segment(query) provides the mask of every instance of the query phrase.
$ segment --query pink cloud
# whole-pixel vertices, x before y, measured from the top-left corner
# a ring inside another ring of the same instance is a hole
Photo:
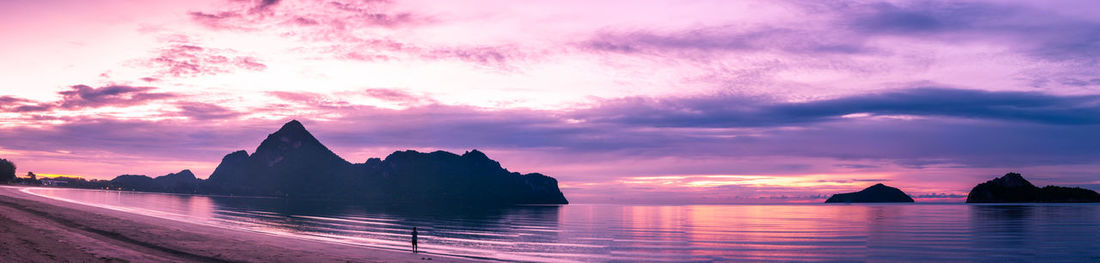
[[[220,30],[228,30],[251,31],[265,29],[273,20],[278,24],[286,23],[303,26],[320,26],[327,30],[340,32],[363,27],[383,27],[387,28],[416,25],[429,22],[431,19],[417,14],[390,10],[391,4],[387,1],[332,1],[301,3],[291,3],[280,5],[280,1],[265,0],[254,6],[247,2],[230,3],[230,5],[219,10],[210,12],[194,11],[189,13],[192,20],[211,29]]]
[[[390,30],[414,30],[419,27],[429,26],[439,22],[432,17],[407,11],[396,11],[388,1],[330,1],[323,5],[270,5],[262,4],[252,7],[237,4],[217,12],[191,12],[191,17],[196,22],[215,30],[274,31],[284,35],[297,37],[304,42],[302,50],[326,52],[336,58],[368,62],[412,60],[451,60],[467,62],[499,69],[509,69],[508,64],[520,58],[534,56],[521,51],[516,47],[505,44],[464,45],[446,46],[395,39],[384,32]],[[198,71],[191,69],[195,63],[179,63],[183,71]],[[273,8],[279,8],[278,12],[269,11]],[[376,31],[371,28],[380,28],[384,30]]]
[[[211,120],[234,119],[245,114],[246,113],[241,112],[225,107],[214,104],[198,102],[180,102],[175,104],[181,111],[179,114],[193,120]]]
[[[216,13],[194,12],[190,12],[189,14],[194,21],[208,27],[218,29],[247,29],[245,28],[231,25],[227,20],[234,20],[239,18],[242,16],[240,13],[231,11],[224,11]]]
[[[436,103],[434,100],[425,96],[415,95],[402,90],[396,89],[373,88],[364,90],[365,94],[370,97],[387,101],[409,105],[414,104],[432,104]]]
[[[214,75],[228,73],[238,70],[255,71],[263,71],[268,67],[258,59],[251,56],[241,55],[236,50],[230,49],[201,47],[191,41],[186,37],[178,37],[169,41],[168,46],[159,51],[158,56],[149,60],[146,64],[160,69],[159,75],[175,77],[191,77],[203,75]]]

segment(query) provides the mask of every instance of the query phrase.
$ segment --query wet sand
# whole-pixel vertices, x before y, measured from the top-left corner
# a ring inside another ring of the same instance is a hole
[[[476,262],[480,260],[422,253],[414,254],[407,251],[397,251],[293,238],[263,233],[182,222],[45,198],[21,192],[22,187],[0,186],[0,259],[13,262]]]

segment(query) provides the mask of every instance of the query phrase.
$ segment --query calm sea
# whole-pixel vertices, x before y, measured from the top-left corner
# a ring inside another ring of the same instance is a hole
[[[493,209],[374,206],[263,198],[217,197],[70,189],[31,189],[33,193],[93,205],[180,220],[381,248],[407,249],[410,229],[415,226],[420,230],[422,252],[524,261],[567,262],[648,261],[689,262],[732,261],[1053,261],[1100,262],[1100,205],[1074,204],[969,205],[963,204],[775,205],[693,205],[671,206],[604,205],[531,206]]]

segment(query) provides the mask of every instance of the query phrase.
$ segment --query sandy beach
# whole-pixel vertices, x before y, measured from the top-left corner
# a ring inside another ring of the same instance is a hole
[[[0,258],[13,262],[475,262],[479,260],[421,253],[413,254],[407,251],[397,251],[293,238],[262,233],[182,222],[39,197],[22,192],[20,187],[0,186]]]

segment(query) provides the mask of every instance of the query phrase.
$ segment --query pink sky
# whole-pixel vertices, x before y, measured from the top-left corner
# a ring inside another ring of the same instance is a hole
[[[268,134],[290,119],[299,119],[324,143],[351,162],[360,162],[404,149],[464,151],[477,148],[513,171],[542,173],[558,178],[567,197],[573,202],[704,203],[809,201],[883,182],[929,201],[958,201],[973,185],[1014,170],[1040,185],[1057,184],[1100,189],[1100,58],[1100,5],[1090,1],[903,2],[701,1],[228,1],[16,0],[0,3],[0,157],[16,161],[20,171],[108,179],[121,174],[161,175],[186,169],[207,177],[224,154],[243,149],[250,151]]]

